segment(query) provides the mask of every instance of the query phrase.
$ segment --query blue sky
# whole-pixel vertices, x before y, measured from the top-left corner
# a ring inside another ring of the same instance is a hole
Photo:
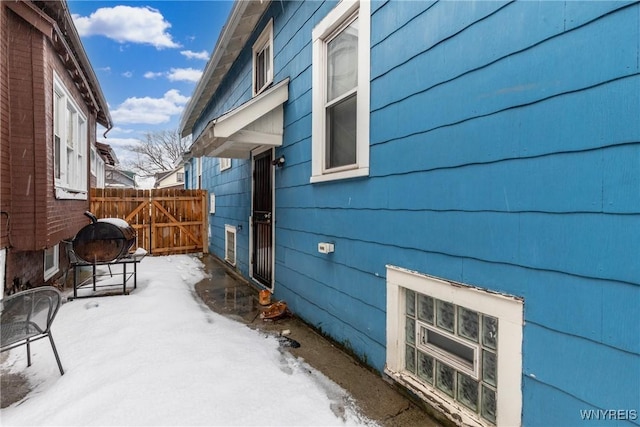
[[[232,5],[231,1],[156,1],[152,2],[124,1],[85,1],[69,0],[68,4],[75,23],[109,106],[114,124],[106,139],[102,138],[103,129],[98,129],[98,140],[110,144],[121,161],[126,160],[127,152],[121,148],[136,141],[149,131],[178,129],[181,114],[192,93],[212,51]]]

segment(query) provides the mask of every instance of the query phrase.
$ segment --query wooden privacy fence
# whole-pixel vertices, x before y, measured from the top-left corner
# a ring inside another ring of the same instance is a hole
[[[201,252],[208,253],[207,212],[206,190],[164,189],[154,189],[148,190],[121,188],[91,188],[91,212],[98,218],[119,218],[125,220],[137,232],[137,246],[145,249],[151,254],[162,255]]]

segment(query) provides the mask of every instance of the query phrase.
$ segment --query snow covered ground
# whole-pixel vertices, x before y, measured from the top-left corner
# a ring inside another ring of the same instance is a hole
[[[205,276],[202,263],[195,257],[181,256],[146,257],[138,267],[138,288],[127,296],[79,299],[63,304],[53,325],[52,331],[66,374],[61,377],[47,339],[32,344],[32,367],[26,368],[26,347],[14,348],[2,367],[11,372],[22,372],[27,376],[33,390],[24,400],[0,411],[0,425],[115,426],[185,426],[189,425],[226,426],[311,426],[376,425],[359,414],[348,393],[317,371],[280,349],[277,340],[210,311],[195,295],[194,285]]]

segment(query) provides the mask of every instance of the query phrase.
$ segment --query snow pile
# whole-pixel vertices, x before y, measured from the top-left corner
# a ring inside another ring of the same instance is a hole
[[[22,372],[28,376],[33,391],[22,401],[2,410],[0,421],[1,425],[154,426],[174,425],[275,426],[311,426],[376,425],[359,415],[348,394],[321,374],[280,349],[277,340],[212,312],[196,298],[193,286],[205,276],[199,259],[187,255],[145,258],[138,267],[138,288],[129,295],[74,300],[62,306],[54,323],[52,331],[66,374],[60,377],[48,339],[32,344],[32,366],[26,369],[26,348],[13,349],[3,368],[13,372]]]

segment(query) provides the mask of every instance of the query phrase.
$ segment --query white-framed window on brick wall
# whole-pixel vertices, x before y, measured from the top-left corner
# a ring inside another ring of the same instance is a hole
[[[465,425],[484,426],[510,425],[517,426],[521,424],[522,393],[521,388],[522,364],[523,303],[521,299],[433,277],[394,266],[387,266],[387,374],[426,400],[446,409],[445,414],[451,418],[461,420]]]
[[[44,250],[44,275],[43,279],[46,281],[55,275],[59,270],[59,245],[55,245],[51,247]]]
[[[57,199],[87,199],[87,184],[88,174],[86,153],[87,149],[88,127],[86,118],[58,76],[54,74],[53,136],[54,156],[54,174],[56,194]]]

